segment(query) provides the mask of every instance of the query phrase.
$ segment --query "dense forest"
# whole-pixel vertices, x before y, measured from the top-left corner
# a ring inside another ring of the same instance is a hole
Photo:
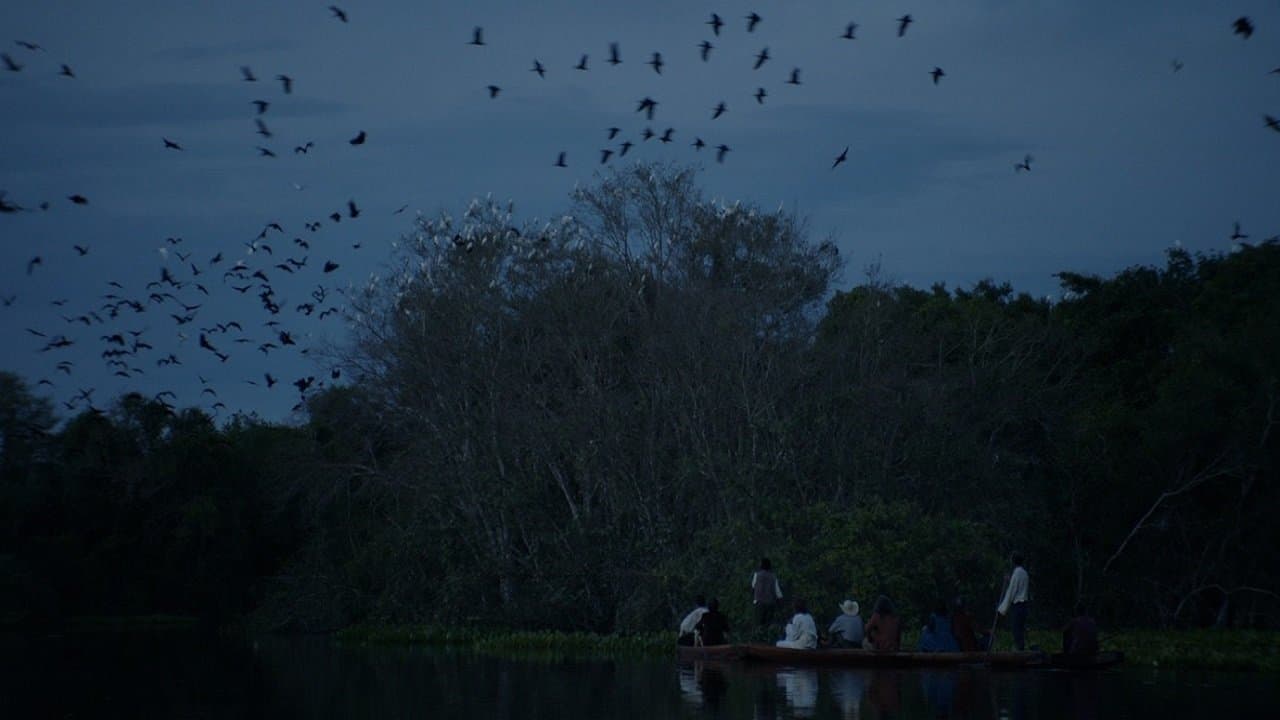
[[[1279,625],[1280,441],[1280,245],[1270,242],[1210,256],[1170,250],[1164,267],[1131,267],[1109,278],[1061,273],[1061,300],[1036,299],[989,280],[967,289],[908,288],[870,269],[847,291],[834,290],[845,269],[832,241],[813,242],[798,217],[704,198],[690,169],[639,165],[577,192],[563,219],[513,228],[510,207],[477,200],[461,218],[422,217],[385,274],[351,300],[349,344],[333,350],[350,383],[312,394],[298,422],[278,425],[242,415],[220,425],[197,408],[174,412],[152,398],[128,393],[103,411],[63,418],[20,377],[0,372],[0,617],[7,623],[55,623],[72,615],[187,614],[275,630],[318,631],[367,620],[628,632],[669,628],[697,592],[719,596],[731,618],[747,619],[749,574],[761,556],[771,557],[787,596],[803,596],[824,616],[846,595],[867,602],[885,593],[914,613],[960,593],[989,618],[1013,549],[1027,555],[1034,596],[1033,624],[1054,624],[1081,597],[1111,626]]]

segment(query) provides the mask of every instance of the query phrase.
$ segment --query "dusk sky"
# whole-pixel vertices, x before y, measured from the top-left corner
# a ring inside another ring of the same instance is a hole
[[[595,181],[602,149],[637,144],[621,162],[658,160],[701,165],[700,182],[709,196],[789,209],[808,219],[814,241],[831,235],[848,263],[841,287],[860,282],[863,268],[878,261],[889,279],[923,287],[939,281],[956,288],[989,277],[1040,296],[1059,294],[1054,272],[1069,270],[1109,275],[1133,264],[1160,264],[1171,245],[1206,252],[1230,250],[1234,223],[1255,243],[1280,232],[1280,134],[1263,123],[1280,112],[1280,6],[1273,1],[1206,2],[994,1],[795,2],[579,1],[437,3],[405,0],[338,2],[349,21],[338,20],[324,2],[124,0],[109,3],[48,1],[0,3],[0,49],[20,70],[0,70],[0,192],[23,211],[0,214],[0,337],[5,349],[0,369],[16,372],[62,405],[86,387],[100,408],[126,390],[175,393],[174,405],[257,412],[266,419],[286,420],[299,394],[289,384],[302,375],[328,381],[330,367],[297,351],[343,338],[343,319],[319,311],[344,304],[335,288],[362,283],[389,260],[394,240],[411,231],[415,212],[460,211],[477,195],[513,200],[522,219],[560,214],[574,186]],[[240,295],[221,274],[239,259],[269,275],[281,313],[268,317],[254,289]],[[100,355],[115,346],[101,337],[131,330],[153,347],[123,360],[146,372],[118,378]],[[148,302],[146,283],[159,280],[163,266],[186,285],[163,303]],[[200,329],[235,319],[245,331],[207,335],[230,359],[224,363],[197,345]],[[106,292],[147,303],[146,313],[103,314]],[[271,222],[269,257],[246,247]],[[644,128],[674,130],[671,144],[640,140]],[[646,95],[661,103],[652,123],[634,109]],[[258,351],[284,329],[298,345]],[[200,306],[191,322],[177,326],[180,303]],[[308,264],[289,275],[272,266],[306,256]],[[1257,28],[1247,40],[1231,27],[1243,15]],[[622,65],[607,64],[610,42],[619,43]],[[714,12],[726,22],[717,37],[706,22]],[[40,352],[60,334],[75,345]],[[909,12],[914,21],[900,38],[896,19]],[[475,26],[484,27],[484,46],[468,45]],[[659,75],[646,63],[656,51],[665,63]],[[756,54],[767,46],[771,59],[753,71]],[[744,16],[753,11],[763,18],[752,33]],[[698,54],[704,39],[715,45],[705,63]],[[74,322],[94,309],[106,322]],[[249,66],[259,81],[244,82],[240,67]],[[698,153],[690,145],[697,136],[712,146]],[[292,76],[291,95],[274,78]],[[720,164],[712,147],[732,148]],[[172,352],[182,365],[156,364]],[[1029,153],[1031,171],[1013,169]],[[831,167],[847,145],[848,162]],[[268,391],[264,372],[281,380]],[[803,84],[786,83],[795,67]],[[255,118],[273,134],[258,136]],[[840,37],[855,22],[855,40]],[[260,116],[252,101],[271,103]]]

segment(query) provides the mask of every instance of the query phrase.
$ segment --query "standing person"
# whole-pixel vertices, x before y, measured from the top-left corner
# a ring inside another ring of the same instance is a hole
[[[866,630],[863,648],[881,651],[898,651],[901,646],[901,625],[900,620],[894,612],[893,605],[887,596],[881,595],[877,600],[871,616],[866,625]]]
[[[977,652],[981,645],[977,633],[975,620],[966,610],[963,597],[956,597],[953,603],[951,618],[952,633],[961,652]]]
[[[679,628],[679,633],[677,641],[678,645],[690,646],[695,645],[695,628],[703,616],[708,610],[707,603],[703,595],[697,595],[695,599],[695,608],[688,613],[681,622]]]
[[[782,597],[782,593],[778,579],[772,571],[770,559],[766,557],[761,559],[759,569],[752,574],[751,587],[753,594],[753,604],[755,608],[758,627],[765,627],[771,622],[774,610],[779,601]]]
[[[1014,568],[1003,596],[997,610],[1000,615],[1010,614],[1015,649],[1019,651],[1025,650],[1025,635],[1030,596],[1029,587],[1029,575],[1024,566],[1024,559],[1021,553],[1015,552],[1011,558]]]
[[[853,600],[845,600],[840,604],[841,614],[830,624],[829,631],[831,638],[831,646],[840,648],[861,648],[864,637],[864,631],[862,619],[859,615],[859,604]]]
[[[727,634],[730,629],[728,621],[719,610],[719,603],[717,598],[712,598],[701,618],[696,624],[695,629],[698,637],[704,646],[722,645],[727,644]]]
[[[785,638],[776,643],[777,647],[796,649],[815,649],[817,645],[817,631],[816,624],[813,618],[808,612],[805,602],[798,598],[794,602],[794,615],[785,628]]]

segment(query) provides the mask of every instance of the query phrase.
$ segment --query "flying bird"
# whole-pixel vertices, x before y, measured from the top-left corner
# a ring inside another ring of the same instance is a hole
[[[65,64],[61,64],[59,75],[74,79],[76,77],[69,65]]]
[[[350,218],[354,219],[359,217],[361,211],[357,206],[354,200],[349,200],[347,204],[348,210],[348,214]]]
[[[41,51],[45,49],[38,44],[28,41],[18,40],[14,42],[20,46],[28,50],[33,51]]]
[[[588,71],[588,55],[583,54],[580,59],[579,63],[575,65],[575,69],[582,71]]]
[[[276,76],[276,79],[281,82],[284,94],[292,94],[293,78],[287,75],[281,74]]]
[[[530,71],[538,74],[540,78],[545,78],[545,69],[539,60],[535,59],[533,67]]]
[[[720,30],[724,23],[718,14],[712,13],[711,18],[705,23],[712,26],[713,32],[716,36],[719,36]]]
[[[648,120],[652,120],[656,109],[657,101],[645,96],[640,102],[636,112],[644,111]]]
[[[26,266],[26,275],[30,276],[32,273],[35,266],[44,264],[41,256],[33,256],[28,262]]]
[[[601,158],[600,163],[603,164],[607,163],[613,154],[613,150],[609,149],[601,149]]]
[[[73,203],[79,205],[88,205],[88,200],[85,196],[78,194],[73,194],[67,198]]]
[[[695,138],[695,141],[691,145],[697,151],[701,151],[705,147],[706,143],[700,138]]]
[[[12,57],[5,53],[0,53],[0,60],[2,60],[7,70],[14,72],[19,72],[25,66],[14,61]]]
[[[758,70],[770,57],[767,46],[757,53],[753,69],[754,70]]]
[[[710,53],[714,46],[708,41],[704,40],[699,45],[702,62],[708,62]]]
[[[846,25],[844,34],[840,37],[844,39],[852,40],[856,39],[854,35],[859,25],[855,22],[851,22]]]
[[[1241,35],[1243,39],[1249,39],[1254,31],[1254,25],[1248,17],[1243,16],[1233,21],[1233,33]]]
[[[619,45],[619,44],[615,42],[610,44],[610,54],[608,62],[612,65],[616,65],[621,63]]]
[[[494,85],[488,85],[487,88],[489,95],[489,99],[496,99],[501,91],[501,87]]]
[[[722,100],[713,110],[712,119],[717,119],[727,111],[727,107]]]
[[[367,137],[365,131],[361,130],[356,136],[349,140],[349,144],[355,146],[361,145],[365,143]]]
[[[256,107],[258,115],[264,114],[271,104],[267,101],[261,100],[254,100],[250,102]]]
[[[348,16],[344,10],[334,5],[330,5],[328,8],[334,17],[344,23],[348,23]]]
[[[1031,169],[1031,165],[1033,158],[1031,155],[1027,154],[1022,162],[1015,164],[1015,172],[1022,172],[1024,171],[1029,172]]]
[[[1280,132],[1280,120],[1270,115],[1264,115],[1265,125],[1269,128],[1278,132]]]
[[[1183,63],[1178,59],[1176,58],[1171,61],[1171,66],[1174,72],[1176,73],[1183,69]]]
[[[255,118],[255,124],[257,128],[256,133],[264,137],[270,138],[274,134],[269,130],[264,121],[259,118]]]
[[[481,46],[485,45],[483,38],[483,28],[477,25],[473,30],[472,40],[467,44],[477,46]]]
[[[327,274],[332,272],[340,267],[339,264],[332,261],[325,261],[323,268],[323,272]]]
[[[242,76],[242,80],[248,82],[255,82],[258,80],[249,66],[241,66],[240,69]]]
[[[945,76],[945,72],[939,67],[935,66],[935,68],[929,73],[932,77],[934,85],[938,85],[941,77]]]
[[[910,14],[905,14],[905,15],[897,19],[898,26],[897,37],[903,37],[909,25],[914,21]]]
[[[629,141],[625,141],[620,145],[619,158],[625,156],[634,144]]]
[[[562,151],[563,152],[559,152],[558,157],[555,163],[555,167],[567,167],[566,160],[566,153]]]
[[[607,129],[608,135],[607,139],[611,140],[615,138],[620,132],[620,128],[615,127],[611,127]]]
[[[661,74],[661,70],[664,64],[660,52],[653,52],[651,60],[646,63],[651,65],[657,74]]]
[[[273,158],[277,157],[275,153],[269,149],[261,146],[256,146],[260,157],[269,157]]]
[[[724,144],[717,145],[717,152],[716,159],[718,163],[723,163],[725,156],[731,149],[730,147]]]
[[[674,128],[666,128],[662,134],[659,138],[660,142],[665,143],[663,144],[672,142],[672,136],[674,132]]]
[[[646,127],[642,133],[641,137],[643,141],[647,141],[655,137],[656,137],[656,133],[650,128]]]
[[[800,68],[794,68],[791,72],[789,79],[785,82],[788,84],[797,85],[797,86],[802,84],[799,78]]]
[[[1233,231],[1229,239],[1234,240],[1248,239],[1249,235],[1242,233],[1240,223],[1237,221],[1233,223]]]
[[[177,143],[166,138],[162,137],[163,145],[165,149],[170,149],[180,151],[184,149]]]
[[[847,161],[848,145],[844,149],[835,159],[831,168],[834,169],[839,165]]]
[[[756,99],[758,104],[764,104],[764,99],[767,95],[766,89],[762,87],[758,87],[754,95],[755,99]]]
[[[753,11],[746,18],[748,22],[747,27],[747,32],[753,32],[762,19],[760,15]]]

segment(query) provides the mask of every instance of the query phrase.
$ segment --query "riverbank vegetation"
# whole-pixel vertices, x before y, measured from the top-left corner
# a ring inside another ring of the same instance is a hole
[[[298,422],[279,426],[242,415],[219,424],[197,408],[171,412],[154,399],[130,393],[100,412],[61,417],[22,377],[0,375],[0,615],[27,623],[55,623],[72,614],[193,614],[268,630],[327,631],[359,623],[454,626],[637,635],[671,629],[698,592],[718,597],[735,623],[749,618],[748,579],[760,556],[772,558],[786,596],[805,596],[820,619],[851,595],[867,608],[883,592],[915,619],[940,599],[964,595],[982,623],[988,622],[1013,549],[1028,556],[1035,602],[1032,624],[1054,628],[1083,597],[1106,627],[1275,627],[1280,624],[1277,510],[1280,506],[1280,247],[1274,241],[1207,256],[1171,249],[1163,266],[1138,266],[1106,278],[1063,272],[1061,299],[1032,298],[994,280],[963,288],[914,288],[891,282],[873,268],[848,285],[834,242],[810,238],[800,218],[702,197],[691,171],[639,165],[578,192],[563,219],[517,227],[508,207],[479,200],[460,218],[422,217],[381,279],[349,295],[350,343],[331,351],[349,382],[311,395]]]

